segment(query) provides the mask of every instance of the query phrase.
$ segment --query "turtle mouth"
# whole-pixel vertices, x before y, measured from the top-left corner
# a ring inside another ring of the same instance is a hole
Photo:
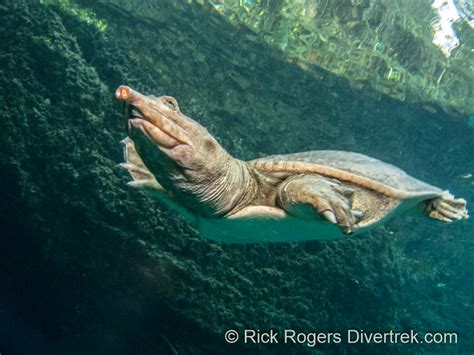
[[[125,116],[126,120],[132,119],[139,118],[143,119],[144,117],[143,113],[136,107],[134,105],[126,103],[124,108]]]
[[[127,131],[130,136],[135,136],[140,133],[144,135],[159,148],[163,150],[173,149],[182,144],[186,144],[186,142],[181,141],[165,129],[165,127],[161,127],[147,119],[140,109],[132,104],[126,103],[124,109],[124,114],[127,124]]]

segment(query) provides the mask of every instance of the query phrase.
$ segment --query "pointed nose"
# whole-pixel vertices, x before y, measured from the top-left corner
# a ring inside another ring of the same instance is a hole
[[[127,86],[123,85],[121,85],[116,89],[115,94],[116,98],[122,101],[124,101],[128,103],[132,103],[138,99],[144,99],[147,97],[146,96],[134,90]]]

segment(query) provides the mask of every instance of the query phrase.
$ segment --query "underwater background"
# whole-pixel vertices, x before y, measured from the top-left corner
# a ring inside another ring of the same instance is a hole
[[[182,111],[205,126],[231,154],[241,159],[319,149],[349,150],[363,153],[397,165],[412,175],[466,199],[471,210],[474,200],[474,146],[472,1],[445,1],[459,9],[449,44],[432,43],[434,29],[444,26],[439,10],[431,1],[203,1],[169,1],[73,0],[1,1],[0,80],[1,84],[0,159],[0,354],[164,354],[276,353],[355,354],[472,354],[474,350],[474,219],[448,225],[416,217],[400,216],[364,235],[335,241],[271,244],[225,245],[203,239],[180,215],[149,195],[127,188],[128,174],[116,165],[123,161],[119,141],[126,136],[121,104],[112,97],[117,86],[124,83],[146,94],[176,96]],[[225,343],[225,331],[247,329],[293,329],[305,332],[388,331],[457,332],[458,344],[335,344],[301,345]]]

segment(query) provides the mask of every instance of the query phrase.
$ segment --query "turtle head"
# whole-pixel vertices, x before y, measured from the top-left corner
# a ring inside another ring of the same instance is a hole
[[[116,98],[126,103],[125,110],[128,134],[135,144],[138,153],[147,167],[167,190],[184,190],[188,187],[195,187],[212,179],[217,179],[219,174],[225,174],[226,161],[233,159],[208,131],[197,122],[184,115],[180,110],[176,99],[170,96],[157,97],[144,95],[126,86],[120,86],[116,91]]]

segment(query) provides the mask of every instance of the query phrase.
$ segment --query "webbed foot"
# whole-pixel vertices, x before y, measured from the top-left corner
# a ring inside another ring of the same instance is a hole
[[[427,202],[425,207],[425,211],[429,217],[440,220],[444,222],[450,223],[454,220],[468,219],[469,217],[468,211],[466,207],[466,200],[460,198],[456,199],[449,191],[444,191],[440,196]]]

